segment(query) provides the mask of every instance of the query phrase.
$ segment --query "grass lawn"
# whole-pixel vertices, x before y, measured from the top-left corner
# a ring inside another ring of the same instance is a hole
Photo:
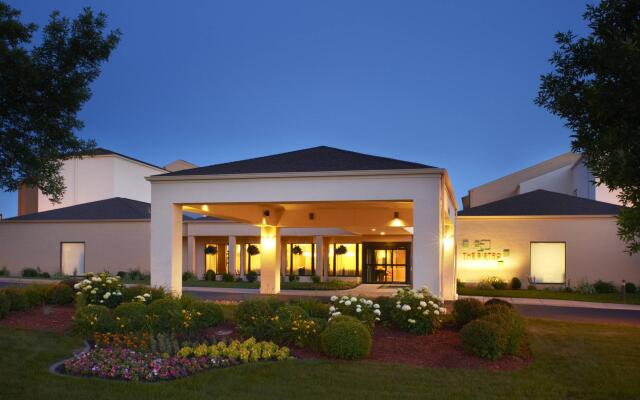
[[[640,293],[632,294],[626,293],[624,302],[621,293],[591,294],[584,294],[573,292],[566,292],[547,290],[490,290],[471,288],[462,288],[458,290],[458,294],[463,295],[495,297],[533,298],[540,299],[553,299],[579,301],[630,304],[640,304]]]
[[[301,361],[253,364],[206,372],[181,380],[157,384],[133,383],[51,375],[46,370],[51,363],[67,356],[81,345],[80,339],[64,335],[0,328],[0,377],[0,398],[7,399],[118,399],[216,399],[239,398],[318,399],[337,398],[361,399],[434,398],[459,399],[512,399],[516,398],[543,399],[637,399],[640,389],[640,363],[640,328],[631,326],[582,324],[539,320],[529,320],[529,327],[532,350],[535,360],[531,366],[517,372],[499,372],[474,370],[426,369],[407,366],[361,362]]]

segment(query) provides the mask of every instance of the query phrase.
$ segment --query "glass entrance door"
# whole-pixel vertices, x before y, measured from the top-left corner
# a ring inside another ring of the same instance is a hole
[[[365,243],[363,246],[365,262],[363,279],[365,283],[399,283],[403,284],[410,283],[410,243],[387,243],[383,244],[371,243]]]

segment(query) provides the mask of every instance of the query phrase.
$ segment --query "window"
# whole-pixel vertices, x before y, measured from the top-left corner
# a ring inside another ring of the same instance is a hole
[[[261,259],[260,254],[261,248],[261,244],[251,244],[247,246],[247,272],[254,271],[258,274],[260,274],[261,266]],[[254,251],[257,249],[257,252]]]
[[[209,243],[205,245],[205,270],[208,271],[210,270],[215,272],[217,274],[223,274],[227,272],[228,258],[227,245],[223,244],[217,244]]]
[[[315,244],[287,244],[287,270],[289,275],[310,276],[315,273]]]
[[[360,276],[360,260],[362,259],[361,250],[361,246],[357,244],[331,244],[329,248],[329,276]]]
[[[63,242],[61,245],[61,272],[65,275],[84,275],[85,271],[85,243],[71,242]]]
[[[560,284],[565,282],[566,260],[566,243],[562,242],[531,242],[530,246],[531,260],[531,278],[536,283],[541,283]]]

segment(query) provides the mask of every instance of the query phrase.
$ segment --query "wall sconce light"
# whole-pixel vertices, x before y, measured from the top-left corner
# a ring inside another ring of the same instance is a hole
[[[265,217],[269,217],[270,215],[270,211],[268,210],[264,210],[263,215]]]
[[[402,221],[399,217],[399,212],[395,211],[393,220],[391,222],[390,226],[395,227],[404,227],[405,225],[404,221]]]
[[[310,213],[309,214],[309,218],[310,220],[314,220],[315,216],[316,215],[312,212]]]
[[[209,206],[205,204],[206,205],[202,205],[201,209],[206,212],[210,211],[209,210]]]
[[[398,219],[399,217],[399,212],[395,211],[397,212],[394,212],[394,219]]]

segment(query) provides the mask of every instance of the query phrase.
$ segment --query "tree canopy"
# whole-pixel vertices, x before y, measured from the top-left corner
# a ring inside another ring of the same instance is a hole
[[[0,188],[14,192],[22,185],[37,187],[54,201],[61,201],[65,188],[60,172],[64,159],[74,155],[90,154],[95,145],[94,141],[81,139],[75,134],[83,128],[83,123],[76,115],[91,96],[90,84],[100,75],[102,63],[106,61],[119,42],[120,32],[116,30],[105,33],[106,15],[102,13],[94,14],[91,9],[85,8],[76,19],[70,20],[54,10],[42,32],[42,39],[38,45],[32,44],[33,34],[39,29],[34,23],[24,23],[19,20],[20,11],[0,1]]]
[[[572,149],[584,155],[585,162],[599,185],[604,185],[613,190],[620,190],[620,199],[625,206],[618,216],[618,234],[627,244],[627,249],[630,254],[640,252],[640,0],[604,0],[596,5],[588,5],[583,17],[587,21],[590,32],[586,37],[578,37],[571,31],[556,34],[556,42],[559,47],[550,60],[554,68],[552,72],[542,76],[539,92],[535,102],[567,121],[566,125],[573,131]]]

